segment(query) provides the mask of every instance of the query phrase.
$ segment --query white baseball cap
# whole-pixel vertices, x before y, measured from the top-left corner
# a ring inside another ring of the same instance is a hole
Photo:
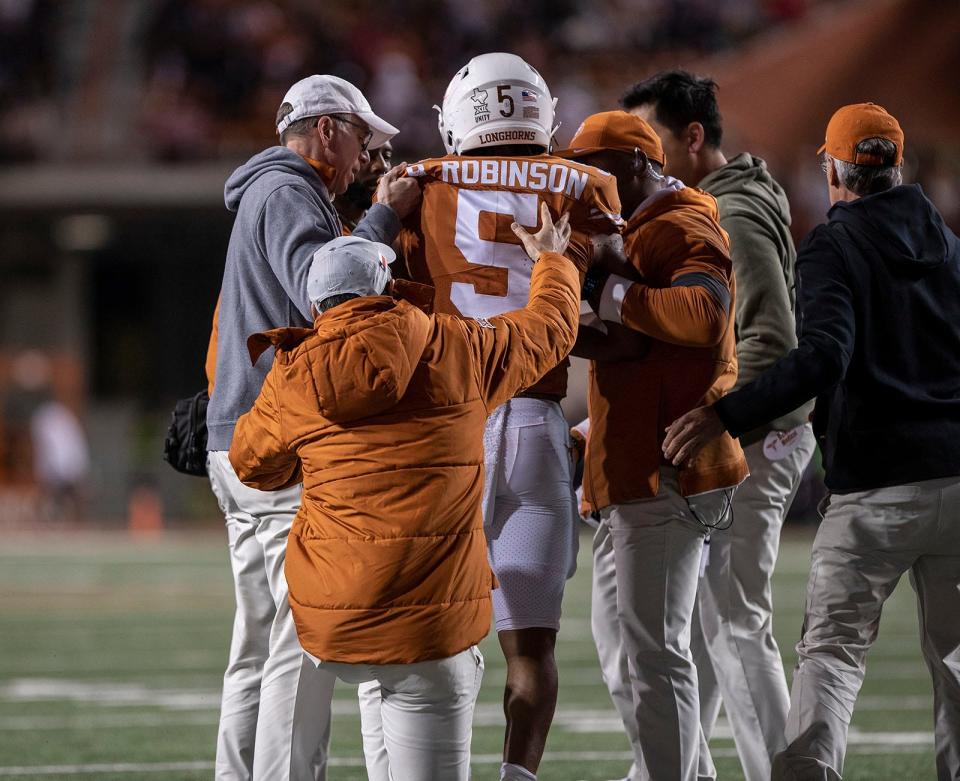
[[[346,80],[330,75],[312,75],[297,82],[288,90],[281,103],[290,103],[294,109],[283,118],[277,126],[277,134],[281,133],[292,123],[302,118],[334,114],[353,114],[365,122],[373,133],[368,149],[377,149],[399,132],[397,128],[376,115],[372,110],[369,103],[360,90]]]
[[[389,266],[396,258],[394,251],[387,245],[353,236],[344,236],[333,239],[315,252],[307,279],[307,292],[311,303],[318,307],[323,300],[335,295],[352,294],[360,296],[381,295],[392,278]]]

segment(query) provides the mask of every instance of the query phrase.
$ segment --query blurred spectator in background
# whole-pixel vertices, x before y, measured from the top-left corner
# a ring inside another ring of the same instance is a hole
[[[44,148],[43,138],[55,121],[55,111],[52,98],[56,83],[52,48],[56,42],[55,4],[47,0],[4,0],[0,5],[0,160],[17,159],[32,159],[39,156]]]
[[[78,522],[83,516],[83,503],[90,466],[89,451],[85,434],[75,414],[61,402],[51,398],[40,405],[34,412],[30,421],[33,450],[35,475],[40,489],[40,513],[42,519],[60,524]]]
[[[34,487],[30,494],[35,500],[34,515],[42,521],[59,525],[75,523],[82,519],[90,467],[90,458],[87,437],[75,413],[55,395],[53,363],[49,356],[37,350],[27,350],[16,356],[11,367],[11,384],[3,396],[3,421],[4,447],[12,458],[13,473],[4,475],[11,482]]]

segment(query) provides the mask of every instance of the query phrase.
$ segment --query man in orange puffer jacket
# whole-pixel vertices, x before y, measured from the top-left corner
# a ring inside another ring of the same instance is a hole
[[[312,329],[284,328],[251,337],[248,344],[254,360],[271,345],[277,349],[274,364],[251,411],[238,420],[229,459],[243,483],[261,490],[273,490],[304,481],[303,502],[290,532],[285,570],[300,643],[311,658],[349,682],[380,681],[384,732],[392,777],[407,781],[468,779],[472,712],[484,665],[476,644],[490,631],[492,573],[488,565],[480,502],[483,485],[483,431],[488,412],[533,383],[566,356],[574,342],[579,311],[579,279],[576,267],[562,255],[571,233],[565,216],[554,226],[544,205],[541,232],[532,236],[517,225],[512,226],[535,264],[527,307],[498,317],[469,319],[430,313],[390,296],[392,251],[388,246],[349,236],[331,241],[315,254],[307,289],[318,316]]]

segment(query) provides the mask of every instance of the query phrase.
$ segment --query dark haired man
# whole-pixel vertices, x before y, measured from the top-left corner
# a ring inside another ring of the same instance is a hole
[[[280,144],[255,155],[232,174],[225,186],[226,206],[237,214],[228,249],[217,319],[215,381],[208,408],[208,475],[226,520],[237,605],[229,660],[224,680],[215,770],[216,779],[309,779],[325,777],[323,749],[329,727],[329,703],[333,680],[305,667],[287,599],[284,565],[287,535],[300,503],[300,485],[266,493],[242,485],[227,457],[237,419],[254,404],[270,366],[266,358],[251,365],[246,340],[251,334],[285,326],[308,326],[312,321],[306,280],[314,253],[343,230],[331,198],[344,192],[368,159],[367,145],[380,146],[398,131],[375,114],[358,88],[334,76],[313,75],[294,84],[286,94],[276,117]],[[420,200],[417,182],[399,178],[400,168],[382,177],[378,202],[355,230],[355,235],[389,244],[399,232],[400,220]]]
[[[733,498],[733,526],[710,536],[709,558],[699,590],[699,626],[695,621],[692,646],[698,670],[703,732],[709,738],[717,718],[722,697],[747,781],[769,780],[772,757],[783,748],[789,695],[779,650],[773,636],[771,582],[783,521],[816,444],[808,419],[810,405],[805,405],[740,435],[751,474]],[[667,158],[665,172],[716,197],[722,226],[730,237],[730,250],[737,282],[736,321],[738,376],[735,388],[743,387],[795,347],[793,277],[796,254],[790,232],[790,210],[784,191],[771,176],[763,160],[745,152],[728,161],[720,147],[723,132],[714,81],[682,71],[668,71],[634,85],[621,99],[625,108],[647,120],[659,135]],[[598,564],[604,568],[603,545],[597,545]],[[602,620],[594,622],[599,635],[605,635]],[[616,691],[616,677],[608,673],[612,693]]]
[[[960,447],[960,330],[957,326],[957,303],[960,299],[960,243],[918,185],[900,186],[904,136],[898,122],[880,106],[867,103],[844,106],[833,115],[826,130],[824,166],[831,203],[827,223],[814,229],[802,243],[798,258],[799,346],[754,381],[712,404],[689,412],[670,425],[663,453],[678,465],[694,457],[701,446],[723,432],[737,436],[811,398],[819,397],[814,422],[823,450],[830,503],[813,545],[806,610],[786,729],[787,748],[774,759],[773,779],[839,779],[842,772],[848,726],[864,675],[866,654],[877,635],[882,606],[906,571],[918,595],[923,654],[933,679],[937,778],[960,779]]]

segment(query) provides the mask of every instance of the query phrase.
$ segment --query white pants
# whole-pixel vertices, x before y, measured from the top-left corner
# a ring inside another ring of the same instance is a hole
[[[370,681],[378,684],[379,722],[382,727],[383,749],[386,755],[386,764],[375,765],[375,772],[387,771],[386,776],[376,776],[368,769],[370,778],[387,778],[391,781],[467,781],[470,774],[470,752],[473,712],[484,669],[483,659],[478,647],[474,646],[456,655],[445,659],[402,665],[349,664],[320,661],[319,668],[335,675],[345,681],[363,685],[368,692]]]
[[[579,524],[572,484],[572,464],[569,446],[569,427],[557,402],[530,398],[515,398],[495,409],[488,418],[484,435],[485,483],[483,505],[489,560],[501,586],[491,593],[497,631],[537,628],[559,629],[564,583],[575,573]]]
[[[695,606],[701,554],[706,530],[696,517],[713,524],[724,516],[729,499],[720,491],[686,499],[680,495],[675,470],[665,467],[661,473],[660,488],[656,498],[603,508],[598,536],[609,534],[609,545],[601,539],[594,552],[612,549],[617,611],[617,628],[606,626],[598,643],[601,657],[609,660],[604,675],[608,682],[615,677],[622,681],[622,663],[612,664],[613,648],[621,642],[630,684],[629,704],[621,684],[613,698],[622,717],[630,706],[627,731],[633,745],[635,758],[634,776],[660,781],[690,781],[715,778],[715,773],[700,726],[697,672],[690,653],[690,629]],[[601,561],[601,589],[610,592],[608,553]],[[601,615],[610,616],[608,607]]]
[[[774,759],[773,779],[808,781],[841,778],[849,723],[865,671],[865,657],[877,635],[882,607],[904,573],[908,572],[918,600],[922,652],[933,680],[935,745],[937,778],[942,781],[960,778],[960,477],[949,478],[831,496],[828,509],[814,541],[802,638],[797,647],[798,661],[793,680],[786,732],[787,748]]]
[[[300,502],[301,486],[274,492],[262,492],[243,485],[236,476],[225,451],[209,452],[207,465],[212,489],[225,516],[237,604],[228,664],[224,678],[214,777],[223,781],[321,781],[326,778],[327,747],[329,740],[331,703],[335,677],[330,671],[318,670],[303,656],[287,599],[288,590],[283,571],[288,533]]]
[[[705,737],[709,740],[722,702],[731,726],[746,781],[769,781],[773,756],[785,747],[784,733],[789,703],[789,692],[779,649],[772,633],[772,597],[771,580],[778,553],[781,527],[816,444],[810,424],[800,427],[793,451],[773,460],[765,454],[763,440],[744,448],[751,474],[738,489],[733,500],[733,524],[728,530],[711,533],[708,564],[698,590],[699,620],[694,623],[691,647],[699,675],[701,722]]]

